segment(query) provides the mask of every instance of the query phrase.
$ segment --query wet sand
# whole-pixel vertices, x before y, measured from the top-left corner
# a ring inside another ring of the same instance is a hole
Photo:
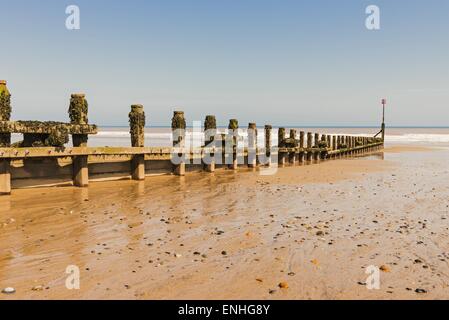
[[[93,183],[86,189],[67,187],[15,190],[12,196],[0,197],[0,289],[13,286],[17,293],[10,295],[0,294],[0,299],[422,299],[449,299],[449,231],[448,227],[449,207],[449,150],[395,146],[384,153],[364,158],[336,160],[309,166],[281,168],[274,176],[261,176],[257,171],[241,170],[236,173],[226,170],[214,173],[192,173],[183,178],[172,176],[148,177],[145,182],[124,181]],[[366,280],[365,268],[370,265],[382,267],[380,290],[368,290],[364,284]],[[67,265],[77,265],[81,272],[81,290],[68,290],[65,286]],[[424,289],[426,293],[416,293],[415,289]],[[289,288],[279,288],[281,281]]]

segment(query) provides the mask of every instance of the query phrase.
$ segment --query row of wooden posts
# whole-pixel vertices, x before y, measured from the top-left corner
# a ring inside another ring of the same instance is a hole
[[[383,142],[380,138],[337,135],[330,135],[300,131],[298,136],[297,129],[290,129],[289,137],[286,137],[286,129],[281,127],[278,131],[277,161],[274,162],[283,167],[286,163],[295,164],[308,164],[328,159],[332,159],[362,154],[378,150],[383,146]],[[226,152],[225,141],[231,141],[231,147],[232,153],[230,162],[223,161],[226,167],[236,170],[238,168],[237,145],[239,124],[237,119],[230,119],[227,134],[217,134],[216,118],[212,115],[207,115],[204,122],[205,138],[205,144],[202,148],[202,153],[209,153]],[[253,168],[259,165],[270,166],[273,160],[272,153],[273,149],[272,142],[272,125],[264,125],[265,145],[261,148],[257,147],[258,134],[257,125],[253,123],[248,123],[248,134],[247,145],[243,152],[247,158],[246,165]],[[144,147],[144,132],[145,116],[142,105],[132,105],[130,116],[130,128],[132,147]],[[172,131],[175,132],[173,142],[173,148],[184,148],[186,123],[184,112],[175,111],[172,120]],[[132,168],[132,177],[136,180],[141,180],[145,178],[145,171],[143,155],[133,157]],[[185,175],[185,161],[174,165],[174,174]],[[211,172],[215,171],[215,161],[203,163],[205,171]],[[260,162],[260,157],[267,160]]]
[[[238,134],[239,124],[236,119],[230,119],[227,134],[218,134],[216,118],[212,115],[206,116],[204,124],[205,136],[205,145],[201,146],[199,151],[185,148],[186,119],[183,111],[175,111],[172,120],[171,126],[173,134],[173,147],[163,150],[159,148],[148,148],[144,147],[145,137],[145,113],[142,105],[132,105],[129,116],[131,143],[132,148],[87,148],[88,134],[96,134],[97,130],[95,125],[89,125],[87,116],[88,108],[84,94],[73,94],[71,98],[69,112],[71,122],[64,130],[72,135],[73,148],[60,147],[32,148],[13,148],[9,145],[0,146],[0,193],[7,194],[11,192],[11,183],[10,164],[12,160],[30,157],[38,158],[57,157],[72,157],[73,185],[84,188],[89,182],[89,156],[131,155],[131,175],[134,180],[145,180],[145,155],[160,153],[161,158],[170,159],[174,155],[182,155],[188,159],[198,152],[202,161],[205,154],[216,154],[223,153],[231,145],[231,162],[224,162],[224,167],[236,170],[239,166],[237,154],[242,151],[246,160],[243,164],[249,167],[270,166],[277,162],[278,166],[283,166],[287,163],[296,164],[308,164],[319,161],[347,156],[358,155],[380,149],[383,145],[383,140],[379,138],[322,134],[302,131],[298,133],[296,129],[291,129],[287,138],[285,128],[278,128],[278,146],[273,149],[272,140],[272,125],[264,125],[265,146],[259,148],[257,144],[258,136],[258,131],[255,123],[248,123],[248,132],[247,146],[241,151],[237,146],[240,138]],[[25,141],[49,141],[41,137],[48,137],[49,132],[57,134],[63,124],[46,123],[42,122],[38,131],[19,122],[15,123],[9,119],[0,119],[0,127],[9,128],[21,128],[17,131],[0,132],[3,143],[10,141],[11,133],[18,132],[30,137]],[[185,160],[173,165],[173,173],[177,175],[185,175],[186,169]],[[209,172],[215,171],[216,163],[214,161],[207,163],[203,163],[204,169]],[[46,124],[53,129],[45,130]]]

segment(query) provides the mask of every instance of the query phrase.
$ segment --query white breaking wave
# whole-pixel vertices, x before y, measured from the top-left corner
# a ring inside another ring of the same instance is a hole
[[[447,134],[405,134],[401,135],[386,135],[385,139],[387,143],[388,142],[417,142],[440,143],[449,143],[449,135]]]
[[[406,133],[408,134],[386,135],[385,139],[387,143],[410,143],[414,142],[431,143],[449,143],[449,134],[432,134],[422,133],[416,134]],[[123,138],[130,139],[130,134],[126,131],[99,131],[97,135],[90,137],[93,138],[108,138],[113,140],[115,138]],[[160,140],[171,141],[172,136],[170,132],[148,133],[145,133],[145,139],[152,140]],[[186,134],[186,140],[203,141],[203,134],[200,132],[194,132],[188,131]],[[339,135],[366,136],[368,133],[343,133],[327,133],[331,135]],[[264,136],[263,129],[259,129],[259,144],[263,143]],[[272,133],[272,142],[277,144],[277,131],[275,128]],[[243,137],[246,137],[246,132],[242,131],[241,133]],[[219,132],[224,132],[223,130],[219,130]]]

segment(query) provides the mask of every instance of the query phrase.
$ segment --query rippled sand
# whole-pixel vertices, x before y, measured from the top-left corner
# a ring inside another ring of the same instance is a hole
[[[0,198],[0,289],[13,286],[17,293],[10,295],[0,294],[0,299],[97,299],[346,299],[449,298],[449,250],[448,218],[449,214],[449,151],[418,148],[411,149],[396,147],[381,154],[366,158],[330,161],[317,165],[281,168],[274,176],[261,176],[256,170],[218,171],[214,174],[192,173],[182,178],[174,176],[148,177],[145,182],[124,181],[93,183],[86,189],[67,187],[15,190],[12,196]],[[364,284],[366,280],[365,268],[370,265],[382,266],[380,290],[368,290]],[[81,271],[81,290],[68,290],[65,286],[67,265],[78,265]],[[280,282],[285,282],[289,288],[278,288]],[[424,289],[427,293],[416,293],[415,289]]]

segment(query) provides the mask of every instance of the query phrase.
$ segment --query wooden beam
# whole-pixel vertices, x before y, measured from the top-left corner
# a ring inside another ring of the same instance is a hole
[[[145,159],[143,154],[141,155],[134,155],[132,160],[131,163],[131,167],[132,179],[135,180],[144,180],[145,178]]]
[[[73,184],[78,187],[87,187],[89,183],[88,164],[88,156],[76,156],[73,160]]]
[[[10,160],[8,159],[0,159],[0,195],[9,195],[11,192],[11,183],[10,164]]]

